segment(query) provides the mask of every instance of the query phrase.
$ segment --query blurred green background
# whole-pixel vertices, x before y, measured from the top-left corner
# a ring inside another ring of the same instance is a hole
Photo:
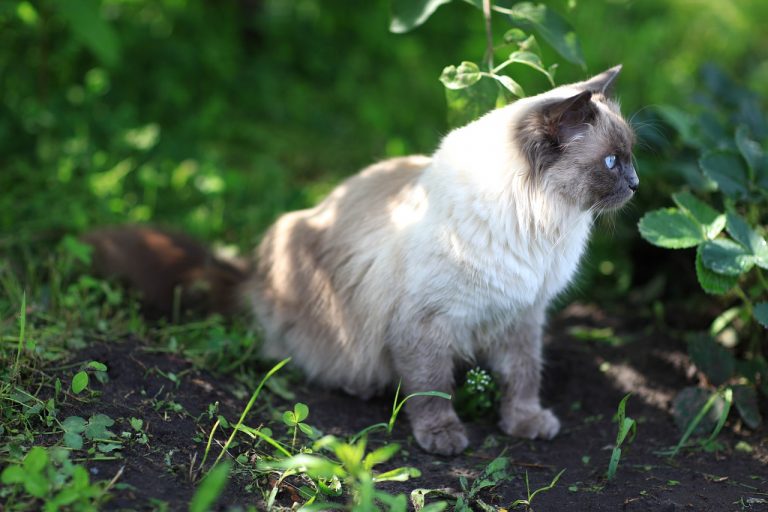
[[[279,213],[314,204],[339,181],[372,161],[400,154],[431,152],[447,130],[444,86],[437,80],[446,65],[481,59],[485,49],[482,13],[460,0],[440,8],[424,25],[402,36],[388,32],[390,7],[387,1],[315,0],[57,0],[0,1],[0,253],[49,249],[65,234],[76,234],[96,225],[129,222],[150,222],[182,228],[205,240],[250,248]],[[547,3],[575,27],[588,69],[565,62],[543,43],[544,63],[558,62],[557,84],[580,79],[618,63],[625,64],[617,89],[625,115],[635,121],[642,142],[637,151],[642,191],[630,207],[600,223],[576,293],[598,298],[611,298],[630,290],[653,295],[660,286],[653,257],[667,264],[676,256],[656,251],[638,238],[635,220],[649,208],[669,204],[669,193],[686,180],[686,166],[694,165],[672,131],[653,112],[659,104],[690,108],[702,83],[701,67],[708,62],[764,97],[768,94],[768,40],[764,28],[768,7],[764,0],[719,1],[699,0],[588,1],[564,0]],[[531,72],[510,71],[531,92],[541,91],[546,84]],[[499,37],[510,26],[497,14],[493,29]]]

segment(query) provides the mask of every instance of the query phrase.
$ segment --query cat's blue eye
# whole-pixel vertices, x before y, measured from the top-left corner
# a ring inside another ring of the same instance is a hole
[[[605,166],[609,169],[613,169],[615,165],[616,161],[616,156],[614,155],[609,155],[604,158],[604,160]]]

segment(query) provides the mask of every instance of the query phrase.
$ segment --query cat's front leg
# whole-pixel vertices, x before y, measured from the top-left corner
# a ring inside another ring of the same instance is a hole
[[[415,392],[436,391],[453,394],[453,355],[443,341],[435,339],[427,333],[421,333],[414,343],[403,346],[399,346],[392,351],[392,357],[397,372],[402,378],[401,397]],[[461,452],[469,445],[465,429],[454,409],[451,401],[440,397],[417,396],[408,400],[405,405],[406,413],[411,423],[413,434],[418,444],[427,452],[445,455],[453,455]]]
[[[499,379],[502,392],[499,427],[508,435],[532,439],[536,438],[551,439],[559,432],[560,422],[550,409],[542,409],[539,398],[542,362],[542,333],[544,318],[544,308],[535,308],[521,316],[521,320],[502,337],[487,358],[489,366]]]

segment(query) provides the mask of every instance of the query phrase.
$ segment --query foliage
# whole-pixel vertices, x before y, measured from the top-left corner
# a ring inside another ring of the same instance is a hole
[[[0,494],[9,510],[28,510],[34,507],[50,512],[65,510],[95,511],[100,509],[99,504],[103,501],[105,488],[101,484],[91,483],[88,471],[84,466],[71,463],[67,450],[59,448],[52,449],[36,446],[29,451],[21,462],[7,465],[0,476],[0,480],[5,487]]]
[[[515,99],[526,95],[522,86],[510,76],[501,72],[513,64],[522,65],[541,73],[547,80],[549,85],[554,86],[554,74],[557,64],[544,67],[536,35],[544,39],[566,60],[585,66],[578,40],[570,25],[551,8],[543,4],[535,4],[528,2],[518,2],[509,7],[499,5],[495,2],[479,0],[464,0],[482,11],[485,23],[487,46],[482,65],[469,61],[463,61],[458,66],[452,65],[445,67],[439,79],[445,87],[449,111],[449,125],[461,126],[492,109],[509,103]],[[398,1],[393,2],[393,19],[389,29],[400,34],[423,24],[442,4],[448,3],[444,0],[417,0],[408,2]],[[491,19],[493,11],[502,14],[512,26],[505,34],[500,45],[494,46]],[[494,54],[503,52],[505,58],[500,64],[494,65]]]
[[[525,474],[525,481],[527,498],[515,500],[509,507],[512,508],[523,506],[527,509],[531,510],[533,499],[539,494],[551,490],[558,483],[560,478],[565,471],[565,469],[563,469],[554,476],[550,483],[531,492],[527,472]]]
[[[713,322],[709,335],[716,336],[726,331],[735,334],[737,352],[743,359],[736,361],[731,351],[718,344],[708,336],[692,336],[689,342],[689,355],[715,386],[727,383],[737,372],[747,378],[752,385],[768,393],[768,365],[766,361],[764,340],[768,321],[764,316],[768,306],[768,284],[764,272],[768,267],[768,247],[764,235],[768,226],[768,124],[754,95],[738,86],[713,67],[704,71],[709,95],[704,99],[705,107],[695,116],[670,106],[661,107],[661,115],[677,129],[683,143],[699,153],[699,174],[691,176],[689,185],[698,195],[686,190],[672,195],[676,207],[647,212],[638,224],[641,236],[656,246],[672,249],[696,248],[693,264],[701,288],[708,294],[723,296],[724,311]],[[757,409],[750,406],[754,401],[744,397],[741,408],[753,426],[759,423]]]
[[[459,480],[461,492],[457,499],[454,509],[455,512],[471,512],[471,505],[474,504],[484,510],[491,508],[481,500],[478,495],[481,490],[495,487],[505,481],[511,480],[514,477],[508,471],[508,458],[501,456],[495,459],[488,464],[480,475],[469,486],[466,477],[461,476]]]
[[[627,394],[620,402],[617,409],[615,420],[618,424],[617,435],[612,451],[607,472],[607,479],[612,480],[615,476],[622,454],[622,447],[624,443],[631,444],[635,439],[637,432],[637,422],[626,415],[626,405],[628,400],[631,395]]]
[[[500,392],[496,383],[492,376],[486,371],[481,368],[477,367],[467,371],[463,384],[456,389],[456,409],[462,416],[471,419],[479,418],[495,412],[495,408],[498,404],[500,397]]]

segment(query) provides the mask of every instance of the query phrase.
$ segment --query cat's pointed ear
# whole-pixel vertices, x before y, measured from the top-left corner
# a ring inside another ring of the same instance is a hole
[[[580,84],[583,88],[594,93],[600,93],[606,96],[610,95],[615,81],[622,68],[622,65],[617,65],[585,81]]]
[[[587,90],[565,99],[560,100],[547,106],[545,113],[547,121],[547,130],[550,137],[561,143],[571,140],[582,132],[594,119],[596,113],[594,107],[591,102],[592,91]]]

